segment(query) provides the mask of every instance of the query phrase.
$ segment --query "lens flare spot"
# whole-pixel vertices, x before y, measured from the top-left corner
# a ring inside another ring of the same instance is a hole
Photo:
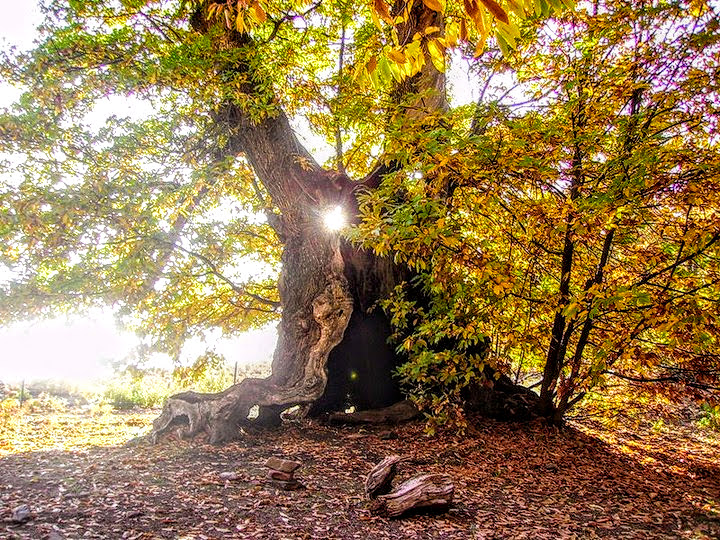
[[[338,231],[345,227],[347,223],[346,217],[341,206],[336,206],[328,209],[324,212],[323,221],[326,228],[331,231]]]

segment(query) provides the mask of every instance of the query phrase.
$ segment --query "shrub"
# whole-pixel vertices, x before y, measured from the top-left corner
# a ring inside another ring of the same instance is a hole
[[[225,361],[223,357],[214,353],[209,353],[200,357],[191,366],[177,367],[172,372],[161,369],[141,369],[134,367],[128,367],[107,384],[103,396],[103,402],[115,409],[124,410],[135,408],[152,408],[161,406],[168,396],[190,390],[201,392],[219,392],[226,389],[233,384],[233,370]],[[264,377],[270,374],[270,366],[266,363],[238,365],[238,381],[248,377]]]
[[[18,400],[12,397],[8,397],[0,401],[0,431],[7,433],[13,432],[16,425],[18,417],[21,411]]]
[[[43,392],[36,398],[31,398],[26,400],[23,405],[24,409],[31,413],[48,413],[63,412],[67,410],[66,402],[61,398]]]
[[[166,383],[159,382],[157,377],[143,377],[134,379],[127,377],[114,381],[107,387],[104,393],[104,400],[115,409],[124,410],[135,408],[152,408],[160,406],[167,396],[171,394],[171,390]]]

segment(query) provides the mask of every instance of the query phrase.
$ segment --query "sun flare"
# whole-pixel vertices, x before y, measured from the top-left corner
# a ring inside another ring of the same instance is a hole
[[[338,231],[345,227],[347,223],[346,217],[341,206],[336,206],[326,209],[323,215],[323,221],[326,228],[331,231]]]

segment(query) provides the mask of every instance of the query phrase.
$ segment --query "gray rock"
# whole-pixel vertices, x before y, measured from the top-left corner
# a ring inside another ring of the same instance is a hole
[[[31,512],[30,507],[26,504],[15,507],[12,511],[11,521],[18,524],[28,522],[31,518]]]

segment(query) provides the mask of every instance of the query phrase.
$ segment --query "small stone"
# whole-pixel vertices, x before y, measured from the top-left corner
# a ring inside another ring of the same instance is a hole
[[[232,481],[240,479],[241,475],[239,473],[231,471],[225,471],[227,472],[223,472],[219,473],[219,475],[220,479],[228,481]]]
[[[270,470],[267,474],[268,479],[277,480],[289,482],[294,480],[294,476],[293,473],[288,473],[276,470]]]
[[[287,460],[273,456],[267,459],[265,466],[271,469],[287,473],[292,473],[303,465],[300,462]]]
[[[272,485],[278,488],[286,491],[290,491],[300,489],[305,487],[299,481],[295,480],[287,481],[277,480],[273,480]]]
[[[399,438],[398,434],[394,431],[391,431],[393,430],[382,433],[379,438],[382,440],[395,440]]]
[[[26,504],[22,505],[18,506],[12,510],[11,521],[15,523],[23,523],[31,519],[31,514],[30,507]]]
[[[64,536],[62,536],[59,532],[55,531],[51,531],[46,538],[46,540],[65,540]]]

